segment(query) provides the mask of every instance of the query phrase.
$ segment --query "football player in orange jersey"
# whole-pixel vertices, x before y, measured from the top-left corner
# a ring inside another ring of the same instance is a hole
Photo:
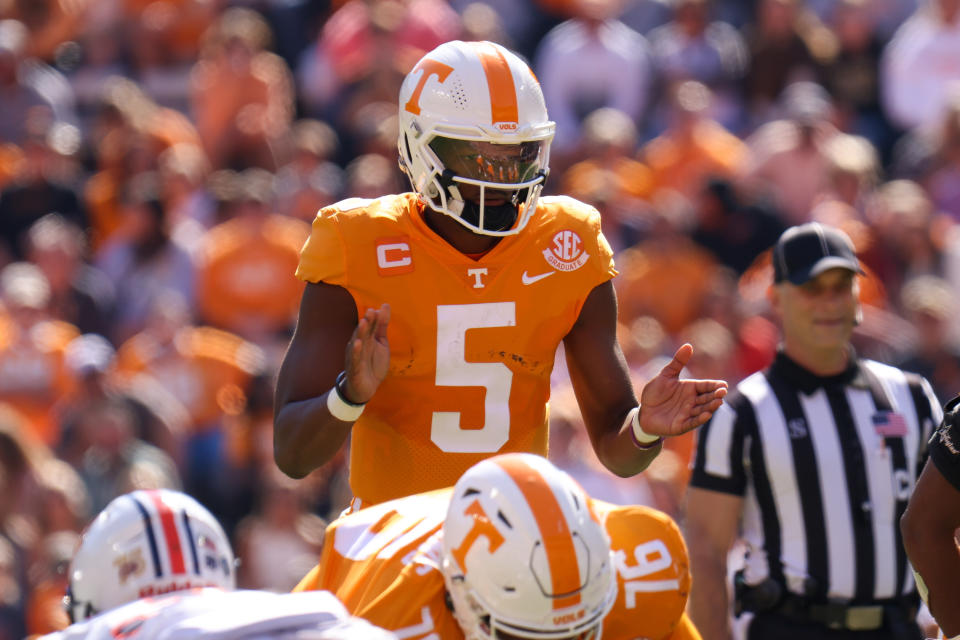
[[[472,464],[499,451],[547,452],[547,405],[556,350],[563,343],[574,389],[596,453],[606,467],[622,477],[640,473],[658,453],[661,437],[686,432],[704,423],[721,404],[727,383],[715,380],[680,380],[679,375],[693,348],[684,344],[660,374],[643,388],[641,412],[616,336],[616,299],[610,280],[616,274],[610,247],[600,231],[600,215],[594,208],[567,197],[541,197],[555,124],[548,119],[540,86],[528,66],[511,52],[494,43],[452,41],[425,55],[407,76],[400,91],[400,161],[415,191],[370,200],[350,199],[319,211],[301,255],[297,276],[308,282],[302,297],[297,327],[281,367],[276,388],[274,440],[276,464],[289,475],[300,478],[328,461],[351,435],[350,481],[355,507],[451,485]]]
[[[396,633],[399,637],[417,640],[481,640],[527,638],[585,640],[601,637],[605,640],[689,640],[701,637],[684,612],[690,584],[686,546],[676,525],[667,515],[647,507],[612,505],[592,500],[572,478],[544,458],[532,454],[512,453],[491,457],[472,466],[453,487],[393,500],[348,515],[329,524],[319,564],[295,590],[331,589],[351,613]]]

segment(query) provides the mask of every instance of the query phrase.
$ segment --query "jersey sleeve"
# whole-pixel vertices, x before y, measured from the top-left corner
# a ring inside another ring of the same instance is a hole
[[[752,407],[743,395],[737,395],[726,402],[715,412],[710,421],[699,429],[690,485],[696,487],[741,496],[745,494],[747,486],[747,475],[744,463],[746,434],[754,415]]]
[[[601,218],[598,211],[594,211],[594,215],[592,215],[590,221],[596,233],[598,246],[598,262],[601,266],[601,271],[606,277],[604,280],[612,278],[618,274],[614,261],[614,253],[611,246],[607,240],[601,229]]]
[[[297,277],[305,281],[315,283],[323,281],[332,284],[341,285],[345,282],[346,268],[346,260],[345,245],[338,222],[339,209],[335,206],[322,209],[313,220],[310,234],[301,250],[299,263],[295,272]]]

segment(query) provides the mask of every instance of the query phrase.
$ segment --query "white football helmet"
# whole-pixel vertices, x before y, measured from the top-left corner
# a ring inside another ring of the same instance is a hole
[[[534,210],[548,172],[549,151],[556,124],[549,120],[541,88],[531,69],[515,54],[495,43],[450,41],[427,53],[405,78],[399,94],[399,147],[400,165],[410,179],[413,188],[430,208],[453,217],[475,233],[497,236],[516,234],[525,226]]]
[[[539,455],[513,453],[492,457],[471,467],[456,484],[443,527],[442,569],[455,614],[467,640],[489,640],[499,638],[570,639],[599,639],[603,620],[613,605],[618,591],[608,536],[592,514],[586,494],[572,478]]]
[[[71,621],[79,621],[139,598],[199,587],[220,587],[232,591],[236,586],[234,553],[224,531],[212,514],[192,497],[177,491],[161,489],[135,491],[118,497],[109,503],[84,533],[80,546],[71,563],[66,604]]]

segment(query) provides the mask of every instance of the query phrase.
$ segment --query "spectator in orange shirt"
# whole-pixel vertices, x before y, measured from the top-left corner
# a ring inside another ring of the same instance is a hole
[[[121,27],[126,35],[128,53],[125,60],[129,65],[129,73],[158,104],[189,113],[190,97],[189,77],[191,69],[199,55],[204,34],[223,12],[224,4],[221,0],[121,0],[124,14],[121,18]]]
[[[89,496],[80,476],[69,464],[51,456],[40,461],[36,468],[37,496],[33,504],[32,520],[37,528],[37,536],[31,551],[30,588],[26,601],[26,614],[27,633],[31,635],[49,633],[66,627],[70,622],[63,606],[63,598],[68,586],[68,564],[80,541],[80,534],[91,517]]]
[[[345,191],[355,197],[375,199],[387,190],[399,190],[403,176],[398,172],[396,163],[389,160],[384,156],[376,153],[368,153],[357,157],[348,164],[345,171],[346,180]]]
[[[708,176],[735,177],[745,168],[749,153],[745,144],[708,115],[712,96],[711,92],[703,83],[687,80],[669,89],[670,101],[667,131],[644,145],[640,150],[639,157],[652,171],[654,201],[667,193],[676,193],[691,202],[695,200]]]
[[[60,434],[52,409],[57,399],[69,392],[75,382],[64,363],[64,351],[70,340],[80,334],[76,327],[52,317],[48,310],[50,299],[50,286],[40,269],[31,263],[20,262],[7,265],[0,273],[0,372],[0,401],[10,404],[26,419],[30,436],[36,440],[51,445],[59,440]]]
[[[621,273],[613,282],[619,302],[619,319],[627,324],[642,316],[651,316],[660,321],[668,334],[675,336],[699,315],[702,302],[710,289],[712,275],[719,265],[709,252],[695,244],[685,232],[693,212],[680,206],[655,210],[652,223],[644,240],[621,254],[618,260]]]
[[[189,416],[190,432],[204,432],[218,429],[225,411],[233,411],[238,404],[242,406],[247,385],[264,365],[264,356],[260,348],[233,334],[212,327],[191,325],[187,307],[173,294],[168,294],[156,300],[144,330],[124,342],[118,349],[114,375],[122,380],[147,371],[183,406]]]
[[[583,139],[580,147],[585,159],[568,168],[561,177],[561,192],[594,205],[601,213],[604,232],[615,252],[627,247],[635,242],[638,229],[648,223],[649,200],[654,186],[652,173],[648,167],[633,157],[636,151],[638,134],[635,124],[627,114],[611,107],[605,107],[590,113],[583,122]]]
[[[197,297],[199,313],[204,322],[241,335],[249,339],[269,341],[293,325],[303,284],[288,276],[299,262],[299,251],[309,234],[309,224],[292,217],[273,213],[273,175],[263,169],[249,169],[239,174],[228,174],[219,176],[233,183],[233,200],[223,203],[227,220],[209,231],[201,240],[197,260]]]
[[[33,555],[39,556],[32,561],[29,570],[31,579],[25,607],[26,631],[29,637],[50,633],[65,628],[69,623],[69,618],[63,606],[63,599],[69,585],[68,574],[68,565],[74,551],[80,543],[80,535],[72,531],[61,531],[44,537],[37,545]]]
[[[276,170],[275,145],[293,120],[293,84],[290,72],[282,58],[266,50],[271,38],[269,26],[260,15],[249,9],[236,7],[226,10],[204,36],[205,43],[199,60],[191,72],[191,107],[200,138],[213,166],[241,169],[251,165]]]
[[[92,229],[91,242],[95,251],[99,252],[105,242],[111,239],[123,224],[122,199],[128,183],[138,175],[158,169],[158,159],[165,150],[182,143],[200,146],[198,135],[192,123],[179,111],[158,106],[132,79],[116,77],[107,81],[102,103],[91,131],[91,145],[95,151],[97,171],[87,182],[84,194],[85,203],[89,207]]]

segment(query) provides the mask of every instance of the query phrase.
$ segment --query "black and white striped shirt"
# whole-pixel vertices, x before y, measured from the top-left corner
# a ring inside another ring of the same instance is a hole
[[[928,382],[923,378],[871,360],[854,359],[845,373],[826,378],[813,375],[780,352],[771,368],[744,379],[699,434],[691,486],[742,496],[741,534],[747,548],[745,582],[755,584],[770,576],[795,594],[860,604],[895,598],[916,591],[901,539],[899,523],[925,458],[927,439],[942,417],[942,409]]]

